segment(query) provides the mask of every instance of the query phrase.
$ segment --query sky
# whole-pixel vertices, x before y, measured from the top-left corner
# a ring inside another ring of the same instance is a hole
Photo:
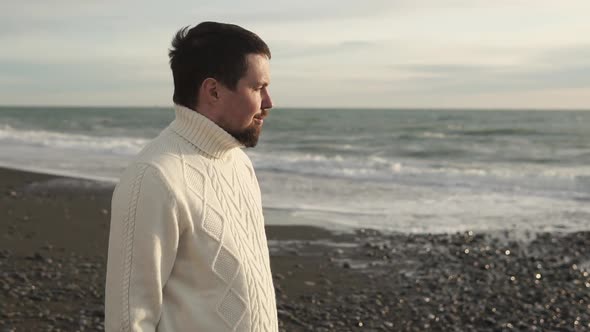
[[[170,106],[173,86],[167,55],[171,40],[178,29],[204,21],[235,23],[258,34],[269,46],[272,51],[270,92],[276,107],[425,108],[542,109],[590,109],[590,0],[557,1],[553,0],[364,0],[324,0],[304,1],[260,0],[255,2],[220,0],[212,1],[112,1],[72,0],[0,2],[0,105]]]

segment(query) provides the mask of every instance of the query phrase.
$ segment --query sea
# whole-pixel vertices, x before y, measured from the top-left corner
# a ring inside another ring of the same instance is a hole
[[[482,232],[490,231],[563,232],[590,230],[590,111],[560,111],[415,109],[273,109],[265,121],[258,147],[245,150],[252,160],[261,186],[265,219],[268,224],[312,225],[339,230],[369,228],[389,232],[421,233]],[[173,108],[29,107],[0,107],[0,166],[116,183],[129,161],[174,118]]]

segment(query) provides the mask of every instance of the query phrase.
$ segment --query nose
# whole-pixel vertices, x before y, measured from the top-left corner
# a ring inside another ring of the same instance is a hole
[[[273,106],[272,100],[270,94],[267,87],[263,89],[262,103],[261,108],[267,110],[271,109]]]

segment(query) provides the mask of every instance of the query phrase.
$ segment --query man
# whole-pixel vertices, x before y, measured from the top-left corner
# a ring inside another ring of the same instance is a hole
[[[123,174],[113,196],[106,284],[105,327],[107,331],[278,331],[277,313],[261,205],[260,189],[250,160],[239,147],[255,147],[265,118],[272,104],[268,89],[270,52],[268,46],[255,34],[235,25],[210,22],[204,22],[191,29],[185,28],[177,33],[169,53],[174,82],[175,119],[159,136],[146,146]]]

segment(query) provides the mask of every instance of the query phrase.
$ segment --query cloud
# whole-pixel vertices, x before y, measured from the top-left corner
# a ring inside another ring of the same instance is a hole
[[[283,69],[282,64],[275,73],[273,87],[278,105],[283,104],[301,106],[386,107],[390,106],[451,107],[525,107],[548,108],[554,107],[587,108],[590,103],[590,57],[579,58],[587,51],[587,47],[573,46],[563,48],[559,47],[540,50],[527,55],[521,55],[518,61],[496,63],[486,58],[480,59],[475,58],[470,63],[425,61],[421,63],[398,64],[384,63],[367,58],[364,65],[356,67],[345,62],[332,64],[312,62],[299,66],[297,70]],[[374,51],[371,45],[366,45],[369,53]],[[501,52],[510,53],[514,51],[508,49]]]
[[[401,88],[405,91],[409,91],[425,93],[492,93],[511,91],[523,91],[549,89],[567,89],[586,88],[590,87],[590,56],[590,47],[573,46],[566,48],[549,49],[536,54],[519,64],[499,66],[491,65],[435,64],[400,66],[393,66],[398,70],[415,74],[419,77],[404,80],[408,84]]]
[[[260,22],[265,23],[298,23],[314,21],[329,21],[356,18],[368,18],[382,15],[395,11],[403,1],[379,0],[371,0],[361,6],[357,1],[343,0],[299,1],[286,1],[266,0],[259,2],[259,7],[257,11],[250,11],[234,12],[231,16],[239,21],[244,21],[254,23]]]
[[[73,98],[78,98],[86,94],[108,91],[123,91],[127,89],[169,86],[169,77],[163,77],[153,67],[137,64],[106,63],[94,61],[78,63],[42,63],[19,61],[0,61],[0,70],[5,78],[0,83],[2,92],[8,94],[19,94],[23,96],[33,96],[44,93],[55,93],[59,92],[70,93]]]
[[[590,31],[586,22],[587,2],[575,0],[565,5],[546,0],[533,3],[523,0],[490,2],[483,0],[413,1],[407,0],[374,0],[363,3],[346,0],[319,0],[311,2],[276,0],[263,0],[253,3],[225,0],[195,4],[188,0],[169,3],[132,0],[118,3],[66,0],[49,1],[0,2],[0,43],[4,46],[0,58],[0,100],[24,101],[33,93],[52,102],[63,96],[83,102],[105,104],[126,101],[126,96],[133,96],[138,103],[167,105],[172,84],[166,53],[172,36],[178,28],[205,20],[234,22],[254,31],[268,42],[273,53],[271,64],[273,79],[272,90],[290,105],[336,104],[355,101],[382,105],[395,104],[402,100],[423,101],[435,96],[440,100],[455,100],[457,104],[473,96],[526,95],[549,89],[569,91],[561,95],[573,96],[574,91],[584,91],[590,85],[590,45],[584,38]],[[142,96],[141,89],[151,93]]]
[[[286,61],[294,59],[300,61],[310,57],[332,57],[337,56],[346,57],[351,55],[357,51],[362,51],[376,46],[377,44],[373,42],[360,40],[350,40],[341,42],[325,43],[289,42],[278,42],[271,45],[273,55],[278,62]]]
[[[531,57],[531,62],[537,62],[549,65],[557,63],[558,64],[581,65],[586,65],[590,64],[590,44],[582,44],[580,45],[568,45],[543,51]]]
[[[424,77],[405,80],[406,85],[401,88],[397,85],[391,84],[394,89],[417,93],[435,93],[439,94],[448,93],[493,93],[513,91],[524,91],[554,88],[562,89],[590,87],[590,66],[582,66],[547,68],[520,68],[516,67],[506,68],[484,68],[476,69],[472,67],[462,68],[458,67],[451,70],[433,70],[429,67],[419,72],[428,76]]]

